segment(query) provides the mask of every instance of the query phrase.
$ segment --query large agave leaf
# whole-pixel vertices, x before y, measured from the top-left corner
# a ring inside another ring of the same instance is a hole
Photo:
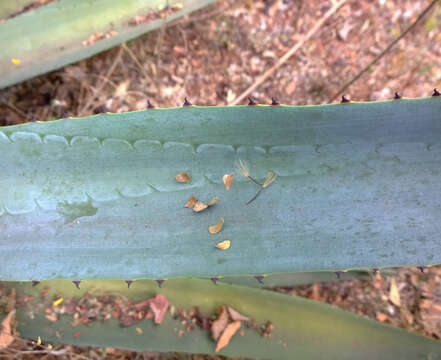
[[[35,10],[15,17],[0,24],[0,88],[17,83],[31,77],[60,68],[66,65],[93,55],[159,27],[165,21],[171,21],[210,3],[215,0],[123,0],[59,0]],[[177,10],[163,19],[157,17],[135,26],[130,25],[134,17],[146,15],[151,11],[157,11],[168,6],[172,7],[178,3],[183,6],[181,10]],[[91,36],[99,33],[111,36],[91,43],[87,43]],[[6,15],[11,12],[12,7],[0,4],[0,13]]]
[[[441,102],[439,98],[298,107],[281,106],[207,107],[190,107],[164,110],[158,109],[122,114],[104,114],[93,117],[4,127],[0,133],[0,149],[3,161],[0,200],[0,278],[8,280],[47,279],[61,277],[72,279],[101,278],[160,278],[178,276],[210,276],[240,274],[262,274],[441,263],[439,183],[441,174]],[[262,181],[270,170],[280,175],[251,205],[245,205],[259,188],[251,181],[236,174],[228,192],[223,184],[222,175],[233,172],[235,162],[240,159],[248,162],[252,176]],[[183,206],[192,193],[205,202],[218,195],[220,202],[202,212],[196,213]],[[223,217],[226,223],[219,234],[211,235],[207,229]],[[178,183],[174,176],[181,171],[189,171],[192,179],[188,184]],[[215,248],[215,243],[225,239],[231,240],[231,248],[225,251]]]
[[[234,285],[220,284],[215,286],[208,280],[194,280],[172,279],[159,289],[154,281],[136,281],[128,290],[123,281],[89,281],[82,283],[79,291],[68,281],[46,281],[32,289],[30,284],[20,284],[8,283],[9,287],[15,286],[18,293],[24,292],[34,297],[33,304],[28,310],[18,309],[19,331],[22,336],[34,339],[40,336],[42,341],[71,343],[81,345],[128,348],[137,350],[178,351],[210,354],[214,352],[215,345],[207,332],[198,329],[189,333],[185,332],[182,337],[178,337],[179,330],[186,328],[178,320],[174,320],[167,314],[162,324],[154,326],[152,321],[142,321],[128,328],[121,328],[113,319],[103,323],[97,321],[89,326],[80,325],[72,327],[72,316],[62,316],[60,320],[52,322],[45,318],[45,306],[40,304],[39,290],[49,287],[50,291],[45,299],[50,300],[55,291],[66,300],[74,296],[82,296],[87,292],[92,293],[101,292],[122,294],[135,304],[159,293],[165,295],[173,306],[186,309],[197,306],[201,312],[212,315],[219,306],[228,305],[261,324],[270,320],[274,326],[271,338],[263,338],[255,331],[242,327],[245,331],[245,336],[235,335],[228,346],[218,354],[263,359],[342,359],[441,359],[441,343],[366,319],[325,304],[272,292]],[[136,331],[137,327],[142,329],[142,334]],[[37,313],[34,319],[30,313]]]

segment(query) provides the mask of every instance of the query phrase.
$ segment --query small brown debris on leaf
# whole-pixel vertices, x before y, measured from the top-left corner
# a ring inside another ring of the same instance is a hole
[[[221,242],[216,245],[216,248],[223,250],[226,250],[230,248],[231,244],[230,240],[225,240]]]
[[[140,328],[138,327],[135,329],[138,334],[141,335],[143,334],[143,330]]]
[[[197,201],[194,206],[193,209],[195,212],[199,212],[205,210],[208,206],[209,205],[202,203],[204,202]]]
[[[167,311],[169,304],[167,298],[163,295],[159,294],[154,298],[152,299],[149,305],[154,314],[154,320],[156,324],[160,324],[163,320],[164,316]]]
[[[233,175],[234,174],[225,174],[222,179],[224,184],[225,184],[226,190],[229,190]]]
[[[188,172],[184,172],[176,175],[176,180],[181,183],[186,183],[190,182],[191,179],[189,174]]]
[[[224,223],[224,219],[222,217],[217,224],[212,226],[209,226],[209,232],[212,234],[216,234],[221,231],[222,228]]]
[[[13,342],[14,338],[11,331],[11,324],[13,317],[15,313],[15,310],[10,311],[8,314],[1,323],[0,326],[0,349],[3,349],[7,347]]]
[[[211,330],[212,337],[214,341],[217,341],[224,330],[227,327],[229,319],[228,311],[227,313],[225,306],[224,308],[223,306],[219,308],[219,314],[217,319],[212,323]]]
[[[241,314],[229,306],[227,308],[230,316],[233,321],[249,321],[249,318]]]
[[[194,208],[195,204],[196,206],[197,200],[196,198],[193,194],[188,200],[184,206],[184,207],[189,208]]]
[[[217,197],[212,198],[208,203],[207,206],[211,206],[215,204],[219,201],[219,198]]]
[[[230,341],[234,334],[238,331],[241,326],[241,322],[239,321],[234,321],[227,326],[220,337],[217,343],[215,350],[215,352],[218,352],[229,344]]]

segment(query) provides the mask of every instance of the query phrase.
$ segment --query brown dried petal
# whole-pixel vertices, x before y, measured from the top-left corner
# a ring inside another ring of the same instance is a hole
[[[209,226],[209,232],[212,234],[216,234],[221,231],[222,228],[224,223],[224,219],[222,217],[217,224],[212,226]]]
[[[227,326],[220,337],[217,343],[215,350],[215,352],[218,352],[229,344],[229,342],[233,336],[241,326],[241,322],[239,321],[234,321]]]
[[[208,206],[208,205],[203,203],[199,201],[197,201],[193,208],[193,209],[195,212],[199,212],[205,210]]]
[[[150,307],[154,314],[154,320],[156,324],[161,324],[162,321],[167,310],[169,306],[168,300],[167,299],[164,295],[158,294],[156,297],[152,299],[150,303]]]
[[[212,323],[211,327],[211,331],[212,337],[214,341],[217,341],[224,330],[227,327],[229,318],[225,307],[221,307],[220,309],[220,313],[217,319]]]
[[[226,190],[229,190],[233,175],[234,174],[225,174],[222,179],[224,184],[225,184],[226,188]]]
[[[217,248],[222,250],[226,250],[230,248],[231,244],[230,240],[225,240],[221,242],[216,245]]]
[[[197,202],[197,200],[195,196],[193,194],[188,200],[184,206],[184,207],[189,208],[193,208]]]
[[[227,308],[230,316],[233,321],[249,321],[249,318],[241,314],[232,308],[228,306]]]
[[[176,175],[176,179],[177,181],[182,183],[186,183],[190,182],[190,176],[188,172],[184,172]]]

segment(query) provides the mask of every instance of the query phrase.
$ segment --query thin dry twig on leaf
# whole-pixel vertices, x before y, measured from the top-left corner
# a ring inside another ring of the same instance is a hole
[[[422,19],[436,4],[440,0],[433,0],[422,12],[412,24],[408,26],[404,32],[395,39],[375,58],[367,65],[356,75],[349,81],[345,84],[330,98],[328,102],[332,102],[337,98],[348,88],[354,83],[366,72],[376,63],[387,53],[391,50],[394,45],[399,41],[419,23]]]
[[[278,60],[276,64],[266,71],[247,89],[241,94],[232,101],[227,104],[230,105],[236,105],[244,99],[249,95],[269,77],[281,66],[302,47],[304,43],[310,39],[323,25],[340,7],[344,4],[346,0],[341,0],[332,6],[321,19],[317,21],[317,22],[305,36],[299,41],[287,52]]]

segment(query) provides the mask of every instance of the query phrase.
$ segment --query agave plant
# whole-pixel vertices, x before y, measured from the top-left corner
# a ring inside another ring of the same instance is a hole
[[[17,0],[13,1],[1,1],[0,6],[0,48],[0,89],[38,75],[60,68],[66,65],[88,57],[126,41],[132,39],[157,28],[163,24],[169,22],[209,4],[215,0],[84,0],[80,1],[64,0],[49,0],[40,2],[32,0]]]
[[[437,195],[440,176],[441,101],[436,90],[433,97],[366,103],[348,103],[313,106],[256,105],[229,107],[198,107],[186,102],[183,108],[164,109],[151,107],[143,111],[24,124],[0,128],[0,147],[3,158],[0,201],[0,280],[5,280],[5,293],[13,289],[33,306],[17,308],[20,335],[30,338],[81,344],[164,351],[177,351],[277,359],[307,358],[314,359],[390,359],[441,358],[441,343],[385,325],[321,304],[268,291],[260,287],[330,280],[330,276],[365,276],[368,272],[403,266],[425,266],[441,263],[441,246],[439,240],[441,207]],[[72,298],[85,295],[93,303],[106,301],[108,294],[118,294],[117,303],[127,301],[132,321],[108,314],[93,315],[103,320],[72,325]],[[230,311],[216,344],[206,331],[215,319],[181,315],[192,306],[200,314]],[[160,324],[148,320],[148,305]],[[163,296],[161,310],[154,304],[159,294]],[[219,347],[219,337],[228,337],[226,346]]]

